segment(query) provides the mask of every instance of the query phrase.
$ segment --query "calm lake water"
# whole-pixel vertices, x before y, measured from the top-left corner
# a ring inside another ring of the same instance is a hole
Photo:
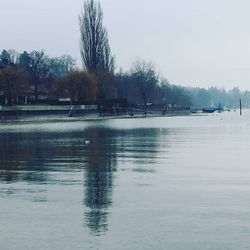
[[[192,249],[249,249],[250,245],[250,112],[245,112],[241,118],[238,112],[227,112],[220,114],[184,117],[136,119],[126,119],[84,122],[84,121],[48,123],[32,123],[0,124],[0,249],[23,249],[27,250],[62,249],[146,250],[163,249]]]

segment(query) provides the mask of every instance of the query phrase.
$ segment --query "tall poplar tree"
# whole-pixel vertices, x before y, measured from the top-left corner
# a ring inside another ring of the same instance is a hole
[[[82,61],[84,67],[88,72],[93,73],[100,75],[108,73],[113,73],[114,69],[114,58],[111,54],[108,38],[108,34],[106,29],[103,25],[103,13],[99,2],[95,2],[94,0],[85,0],[82,10],[79,16],[79,21],[81,38],[80,39],[80,49]]]

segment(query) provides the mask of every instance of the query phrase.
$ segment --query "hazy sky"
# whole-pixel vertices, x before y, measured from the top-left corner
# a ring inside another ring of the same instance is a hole
[[[110,43],[112,51],[116,58],[117,68],[128,69],[136,58],[142,58],[154,62],[162,75],[166,77],[171,83],[187,86],[200,86],[204,87],[215,85],[227,88],[237,85],[244,89],[250,89],[250,0],[141,0],[100,0],[104,13],[104,23],[108,30]],[[19,51],[44,49],[49,55],[54,56],[65,54],[69,54],[78,59],[80,65],[78,16],[83,0],[1,0],[0,17],[0,49],[15,49]]]

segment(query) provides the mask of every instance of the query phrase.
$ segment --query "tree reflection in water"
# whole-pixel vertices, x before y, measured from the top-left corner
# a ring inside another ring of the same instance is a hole
[[[9,184],[5,186],[5,189],[0,189],[0,196],[4,191],[4,195],[18,195],[21,199],[25,192],[38,196],[44,197],[49,185],[71,185],[71,180],[67,179],[67,175],[63,172],[71,173],[70,172],[82,171],[83,163],[81,153],[82,143],[79,139],[82,134],[78,132],[68,132],[66,131],[62,133],[57,132],[53,133],[43,132],[18,132],[14,132],[0,133],[0,183]],[[29,198],[32,200],[41,200],[41,197],[35,197],[35,199]],[[11,184],[19,183],[19,185],[15,185],[15,189]]]
[[[80,185],[78,181],[82,181],[77,173],[84,172],[84,197],[82,202],[84,211],[84,226],[88,228],[91,233],[96,234],[100,234],[108,230],[108,223],[109,211],[112,204],[112,198],[115,175],[118,166],[127,168],[128,171],[147,172],[154,172],[152,166],[155,160],[159,145],[159,133],[163,134],[157,129],[113,129],[101,126],[88,127],[88,128],[47,132],[31,132],[27,131],[23,132],[14,132],[0,133],[0,183],[5,183],[10,184],[21,183],[21,185],[14,185],[20,189],[29,187],[29,190],[21,190],[18,197],[23,198],[25,192],[29,193],[31,191],[36,201],[46,201],[46,194],[47,190],[50,185]],[[1,189],[0,194],[4,192],[6,196],[19,191],[10,185],[4,185],[7,190]],[[68,179],[70,173],[74,173],[72,181]]]
[[[47,169],[43,166],[47,159],[46,151],[44,149],[44,145],[41,141],[41,134],[21,133],[1,133],[0,136],[1,147],[0,148],[0,181],[2,182],[11,183],[21,181],[25,181],[31,183],[37,184],[42,183],[46,183],[48,178]]]
[[[112,203],[112,196],[115,177],[115,173],[119,163],[119,167],[124,164],[124,159],[129,166],[129,171],[148,172],[154,172],[154,170],[150,170],[155,159],[159,145],[158,143],[159,137],[159,130],[153,129],[131,129],[119,130],[103,128],[94,128],[86,130],[86,135],[90,141],[90,144],[85,147],[84,156],[86,167],[84,174],[84,178],[85,194],[83,202],[86,210],[85,213],[85,225],[87,225],[91,233],[98,235],[108,230],[108,224],[109,210]]]
[[[86,151],[85,150],[86,164],[87,164],[84,176],[85,176],[84,187],[85,185],[85,196],[83,202],[87,209],[85,213],[85,223],[89,228],[91,232],[98,234],[107,230],[108,223],[107,221],[108,213],[108,209],[112,203],[112,196],[113,186],[114,172],[116,171],[117,163],[117,158],[116,153],[117,149],[116,136],[116,131],[112,131],[108,129],[97,129],[91,130],[90,128],[87,132],[90,143]]]

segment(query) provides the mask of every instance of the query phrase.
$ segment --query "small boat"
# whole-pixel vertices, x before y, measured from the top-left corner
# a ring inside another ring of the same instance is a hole
[[[214,107],[204,107],[206,108],[202,108],[202,112],[205,113],[213,113],[218,109]]]

